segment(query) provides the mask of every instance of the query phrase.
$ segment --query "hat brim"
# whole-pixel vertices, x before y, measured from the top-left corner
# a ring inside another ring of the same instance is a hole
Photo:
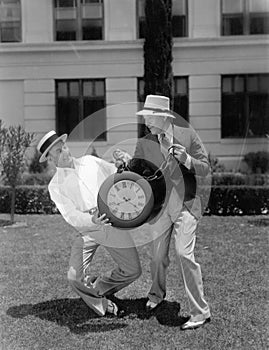
[[[60,136],[55,140],[53,141],[45,151],[45,153],[44,151],[39,159],[40,164],[41,163],[47,160],[47,155],[49,151],[57,142],[61,141],[65,142],[67,138],[68,135],[66,134],[64,134]]]
[[[136,113],[136,115],[141,116],[149,115],[149,116],[153,115],[154,116],[166,116],[172,118],[176,118],[173,114],[172,112],[168,111],[163,111],[163,112],[146,109],[144,109]]]

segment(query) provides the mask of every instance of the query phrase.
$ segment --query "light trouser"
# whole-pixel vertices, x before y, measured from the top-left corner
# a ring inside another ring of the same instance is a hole
[[[172,232],[174,232],[175,238],[175,246],[176,252],[181,269],[189,304],[190,312],[191,316],[196,320],[202,320],[210,316],[210,312],[209,307],[204,298],[202,276],[200,266],[195,260],[194,255],[194,251],[196,236],[196,232],[198,221],[185,207],[182,207],[182,203],[175,189],[173,189],[164,212],[157,222],[151,225],[151,231],[154,239],[151,246],[152,248],[151,273],[152,277],[152,285],[148,296],[150,300],[156,303],[160,302],[165,298],[166,290],[166,276],[169,263],[169,248]]]
[[[85,303],[99,315],[103,316],[107,310],[108,302],[105,296],[111,295],[125,287],[137,279],[141,273],[141,267],[137,251],[127,231],[122,231],[111,228],[111,235],[107,235],[100,231],[89,232],[89,235],[81,236],[75,239],[71,250],[71,254],[69,266],[68,277],[69,282],[74,291],[83,299]],[[117,266],[111,271],[105,275],[96,277],[88,275],[88,269],[96,251],[101,243],[110,254]],[[122,242],[124,237],[124,248],[116,248],[115,243],[119,238]]]

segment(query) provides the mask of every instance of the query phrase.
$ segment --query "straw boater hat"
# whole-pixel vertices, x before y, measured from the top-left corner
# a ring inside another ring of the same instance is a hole
[[[54,145],[59,141],[61,141],[65,142],[67,138],[67,134],[64,134],[60,136],[58,136],[54,130],[53,130],[44,135],[43,137],[39,142],[37,146],[38,151],[41,153],[41,156],[39,160],[40,163],[46,161],[47,159],[47,155],[49,151],[52,147]]]
[[[173,115],[173,113],[170,109],[170,100],[169,98],[165,96],[155,95],[148,95],[146,98],[143,109],[140,111],[136,113],[136,115],[141,116],[147,115],[166,116],[173,118],[177,118]]]

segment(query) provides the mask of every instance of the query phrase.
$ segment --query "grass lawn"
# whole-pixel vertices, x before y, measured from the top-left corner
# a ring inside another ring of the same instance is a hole
[[[135,349],[150,349],[154,350],[179,349],[190,350],[211,349],[215,350],[238,349],[268,349],[268,282],[268,238],[269,218],[260,216],[230,217],[203,217],[198,231],[196,247],[196,259],[201,265],[204,280],[205,296],[211,307],[212,321],[204,327],[189,331],[180,331],[178,313],[184,315],[188,314],[188,305],[179,269],[176,263],[173,241],[170,250],[170,265],[167,280],[167,300],[154,313],[149,314],[144,311],[146,297],[150,284],[149,261],[149,245],[139,247],[143,273],[140,279],[116,294],[119,304],[127,311],[127,315],[121,319],[110,317],[98,317],[72,291],[66,279],[71,243],[76,232],[62,220],[60,215],[24,215],[16,218],[28,222],[28,227],[6,228],[0,226],[0,301],[1,305],[0,350],[38,350]],[[93,262],[92,273],[109,270],[113,264],[105,250],[101,247],[97,252]]]

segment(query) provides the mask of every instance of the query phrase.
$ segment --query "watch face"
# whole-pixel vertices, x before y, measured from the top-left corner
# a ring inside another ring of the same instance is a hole
[[[143,189],[137,182],[130,180],[125,180],[117,181],[109,190],[107,196],[107,202],[109,209],[113,215],[122,220],[132,220],[138,217],[142,212],[145,207],[146,203],[146,195]]]

